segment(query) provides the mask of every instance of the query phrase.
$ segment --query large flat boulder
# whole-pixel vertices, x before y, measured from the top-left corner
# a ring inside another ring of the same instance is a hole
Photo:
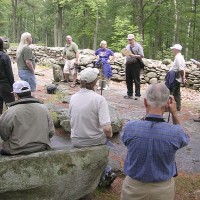
[[[108,162],[108,148],[104,145],[99,146],[82,148],[78,149],[74,148],[65,150],[53,150],[22,156],[12,156],[10,157],[0,156],[0,199],[5,200],[56,200],[56,199],[63,200],[76,200],[94,191],[98,185],[102,173]]]

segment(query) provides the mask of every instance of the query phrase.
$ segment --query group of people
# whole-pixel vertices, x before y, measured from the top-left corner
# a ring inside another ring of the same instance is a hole
[[[175,156],[176,151],[189,143],[189,136],[181,127],[177,112],[180,108],[180,82],[186,82],[184,69],[185,65],[183,57],[180,52],[182,48],[179,44],[172,47],[175,57],[175,61],[170,71],[174,71],[178,72],[173,78],[173,74],[168,75],[173,79],[172,87],[169,88],[163,83],[152,84],[148,86],[144,100],[144,105],[146,109],[146,117],[142,120],[134,120],[127,123],[124,128],[122,134],[122,141],[127,148],[127,153],[124,165],[124,170],[126,177],[123,183],[121,195],[121,200],[134,200],[147,199],[174,200],[175,186],[173,177],[177,175]],[[25,154],[50,149],[50,139],[55,133],[53,122],[47,108],[38,100],[30,95],[36,88],[36,81],[34,73],[35,67],[34,56],[29,46],[32,42],[31,34],[23,33],[21,39],[17,52],[17,59],[18,71],[21,81],[14,81],[11,64],[9,58],[2,50],[2,43],[0,39],[0,79],[0,94],[1,100],[7,102],[8,109],[0,116],[0,135],[3,140],[3,144],[1,152],[2,155],[8,155]],[[69,105],[71,129],[71,141],[74,147],[79,148],[83,147],[107,144],[108,138],[112,137],[112,129],[108,105],[105,98],[94,91],[98,80],[99,69],[89,67],[80,72],[80,90],[72,96]],[[128,99],[133,99],[133,79],[135,83],[135,99],[140,98],[140,64],[139,60],[144,56],[142,46],[136,42],[133,34],[129,34],[127,38],[129,42],[126,48],[129,53],[126,58],[126,71],[127,95],[123,98]],[[69,74],[73,71],[73,82],[71,87],[75,87],[77,71],[75,66],[78,62],[78,46],[72,42],[71,36],[66,36],[67,43],[64,49],[63,54],[66,61],[64,68],[64,80],[68,82]],[[114,53],[108,49],[106,41],[101,41],[101,48],[97,50],[95,54],[104,62],[105,68],[102,69],[108,84],[112,74],[109,63],[113,59]],[[173,124],[165,122],[163,115],[166,109],[172,114]],[[9,94],[5,98],[1,95],[4,88],[8,88]]]
[[[36,91],[35,64],[35,58],[31,48],[29,46],[32,42],[32,38],[30,33],[26,32],[21,35],[21,39],[19,45],[17,49],[17,60],[18,74],[21,81],[14,81],[14,77],[12,69],[11,61],[8,55],[4,52],[3,45],[3,41],[4,40],[0,39],[0,135],[3,141],[2,148],[0,152],[1,155],[5,155],[26,154],[43,150],[50,149],[50,139],[55,132],[54,125],[48,110],[40,101],[31,95]],[[4,103],[7,108],[8,109],[3,113],[4,107],[3,109]]]

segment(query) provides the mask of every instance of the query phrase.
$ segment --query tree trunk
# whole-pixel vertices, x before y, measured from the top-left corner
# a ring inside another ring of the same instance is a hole
[[[61,7],[58,3],[58,33],[56,34],[58,34],[57,38],[58,36],[58,46],[61,47],[62,45],[62,13],[63,7]]]
[[[178,34],[179,30],[178,32],[179,26],[179,19],[177,5],[177,0],[174,0],[174,12],[175,10],[174,14],[175,18],[174,29],[173,42],[174,44],[179,42],[179,32]]]
[[[196,0],[192,0],[193,10],[194,15],[193,22],[193,30],[192,45],[192,57],[194,57],[196,43],[195,45],[196,32],[195,34],[196,30],[196,18],[197,12],[196,14],[197,10],[197,5]]]
[[[144,0],[140,0],[140,23],[139,32],[142,36],[142,41],[144,41]]]
[[[57,16],[55,13],[55,17],[54,30],[54,47],[57,47],[58,46],[58,42],[57,29]]]
[[[12,24],[13,28],[12,26],[13,32],[13,42],[16,42],[17,38],[17,18],[16,14],[17,12],[17,6],[18,0],[12,0],[11,4],[12,2],[12,13],[13,23]]]
[[[97,7],[96,16],[96,25],[94,35],[94,41],[93,50],[96,50],[97,48],[97,44],[98,34],[99,20],[98,8]]]
[[[36,33],[36,29],[35,28],[36,22],[36,18],[34,13],[33,20],[33,30],[31,34],[32,34],[33,38],[33,43],[36,43],[36,37],[35,39]]]

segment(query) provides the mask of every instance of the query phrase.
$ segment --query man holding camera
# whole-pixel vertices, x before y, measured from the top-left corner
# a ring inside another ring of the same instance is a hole
[[[173,177],[177,175],[177,172],[175,160],[175,154],[177,150],[185,146],[189,143],[189,137],[183,130],[180,125],[180,122],[177,114],[176,103],[173,96],[170,96],[170,92],[166,85],[162,83],[151,84],[146,91],[146,97],[144,100],[144,104],[146,108],[146,117],[142,120],[136,121],[131,121],[125,126],[123,135],[122,136],[122,140],[128,150],[124,166],[124,170],[126,177],[123,183],[121,196],[121,200],[139,200],[143,199],[156,200],[174,200],[175,190],[175,185]],[[168,109],[172,116],[173,124],[166,123],[164,120],[163,115],[166,109]]]

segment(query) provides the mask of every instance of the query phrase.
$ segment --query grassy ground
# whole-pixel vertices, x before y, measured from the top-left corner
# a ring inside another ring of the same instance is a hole
[[[175,177],[176,187],[176,196],[175,200],[200,200],[200,174],[189,175],[185,174],[180,174],[176,179]]]
[[[179,174],[179,176],[175,178],[176,188],[176,195],[175,200],[200,200],[200,174],[189,175],[187,174]],[[96,189],[96,191],[92,194],[82,199],[83,200],[119,200],[120,198],[120,196],[121,188],[124,177],[121,174],[121,176],[117,178],[110,188],[106,189]]]

